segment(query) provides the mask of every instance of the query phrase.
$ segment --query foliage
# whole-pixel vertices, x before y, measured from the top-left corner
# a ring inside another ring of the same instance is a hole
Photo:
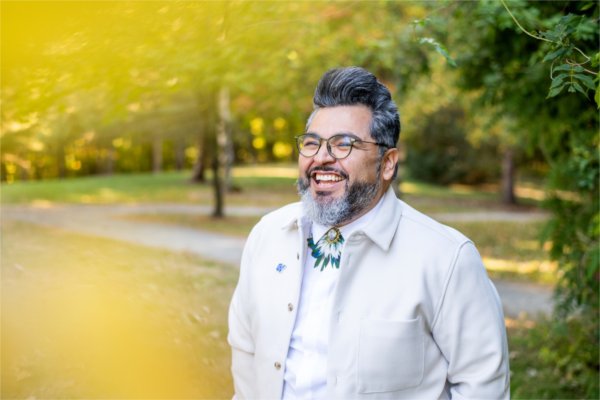
[[[466,90],[478,90],[481,94],[481,103],[484,108],[512,118],[516,127],[517,142],[532,150],[539,149],[550,166],[547,182],[548,198],[547,206],[554,216],[545,236],[552,241],[551,255],[559,262],[562,273],[559,289],[561,309],[572,311],[577,308],[588,310],[590,317],[598,321],[598,275],[599,169],[598,148],[599,142],[598,115],[589,90],[579,90],[577,85],[591,88],[583,82],[597,75],[597,71],[588,71],[584,78],[576,75],[596,57],[599,34],[597,2],[556,2],[534,3],[522,1],[500,2],[482,1],[453,9],[456,17],[446,27],[450,35],[450,48],[454,49],[462,78],[462,87]],[[550,75],[554,81],[550,84],[553,89],[568,89],[547,99],[546,88]],[[529,33],[533,26],[543,33],[535,35]],[[555,75],[561,72],[567,72],[570,76]],[[474,28],[480,33],[475,36],[471,34]],[[580,61],[573,60],[577,53]]]
[[[415,127],[419,134],[409,136],[406,140],[407,149],[406,166],[411,177],[415,179],[445,185],[453,183],[478,184],[495,180],[499,174],[499,165],[497,148],[492,141],[488,140],[476,147],[469,142],[467,133],[468,123],[464,110],[457,106],[447,105],[429,114],[425,114],[418,122],[421,126]]]
[[[252,2],[230,0],[221,2],[116,2],[76,3],[5,2],[1,3],[3,31],[1,95],[3,100],[1,180],[33,179],[186,167],[204,150],[208,158],[214,155],[218,92],[225,88],[230,95],[235,158],[242,162],[289,160],[293,157],[292,135],[302,131],[311,106],[312,91],[319,76],[330,67],[353,64],[369,67],[388,83],[406,88],[413,73],[425,67],[424,51],[413,45],[408,22],[422,14],[422,5],[382,2],[370,3]]]
[[[515,140],[527,149],[541,151],[549,166],[546,207],[552,212],[552,218],[545,231],[544,239],[551,242],[550,256],[558,262],[557,319],[546,338],[536,337],[531,341],[537,345],[543,341],[551,344],[537,355],[556,366],[547,379],[550,387],[539,396],[598,396],[599,304],[600,221],[599,156],[599,117],[596,108],[598,96],[598,44],[599,37],[598,12],[600,5],[596,2],[543,2],[537,3],[522,1],[500,2],[482,1],[457,8],[458,17],[447,26],[451,38],[449,47],[459,54],[456,58],[464,89],[479,91],[483,109],[493,108],[500,114],[512,118],[519,134]],[[536,35],[528,33],[534,29],[541,31]],[[472,35],[474,28],[479,35]],[[574,315],[579,323],[571,320]]]
[[[543,62],[552,61],[550,77],[552,81],[547,98],[554,97],[561,93],[566,87],[570,93],[579,92],[587,97],[589,89],[594,92],[597,88],[592,77],[597,77],[599,73],[585,68],[582,66],[591,62],[593,57],[588,56],[580,49],[573,44],[577,40],[593,40],[597,33],[597,20],[582,15],[568,14],[560,17],[556,23],[548,29],[542,32],[537,36],[527,31],[519,22],[507,5],[506,0],[501,0],[502,4],[519,28],[529,36],[552,44],[551,51],[544,56]],[[597,59],[600,53],[597,51],[593,59],[592,67],[598,67]],[[589,2],[580,9],[584,11],[592,8],[593,4]],[[583,58],[582,62],[573,61],[577,58]],[[596,102],[599,108],[600,103],[596,94]]]
[[[559,321],[541,319],[532,327],[517,327],[509,328],[508,335],[509,340],[511,371],[511,396],[516,399],[597,399],[600,395],[598,376],[599,368],[597,338],[600,333],[594,320],[577,317]]]

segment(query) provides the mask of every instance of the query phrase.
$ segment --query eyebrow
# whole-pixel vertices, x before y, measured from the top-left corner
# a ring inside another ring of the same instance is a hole
[[[336,132],[335,134],[331,135],[331,137],[340,135],[347,136],[361,141],[364,140],[355,134],[356,133],[350,132],[345,132],[341,131],[343,132]],[[306,132],[305,134],[309,135],[313,135],[318,137],[321,138],[321,137],[318,133],[314,132]]]

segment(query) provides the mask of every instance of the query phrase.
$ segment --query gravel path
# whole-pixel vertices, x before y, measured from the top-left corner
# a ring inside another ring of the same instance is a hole
[[[199,255],[205,258],[237,265],[240,259],[245,240],[220,234],[190,228],[153,223],[139,222],[133,223],[118,217],[127,215],[144,213],[209,214],[212,207],[199,205],[165,204],[134,204],[132,205],[54,205],[47,207],[37,207],[21,205],[2,205],[0,212],[2,220],[15,220],[87,234],[176,251],[183,251]],[[542,313],[550,313],[552,309],[552,291],[551,287],[528,283],[521,283],[505,281],[494,281],[502,300],[506,316],[515,318],[524,314],[535,315]],[[474,213],[439,214],[432,216],[442,221],[529,221],[547,218],[543,213],[492,212],[488,213],[476,212]],[[259,207],[230,207],[225,211],[229,215],[262,215],[272,209]]]

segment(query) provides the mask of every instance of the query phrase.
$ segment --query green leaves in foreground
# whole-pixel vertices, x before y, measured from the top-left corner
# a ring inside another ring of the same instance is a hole
[[[551,70],[551,75],[554,75],[554,73],[559,72],[559,74],[553,77],[551,85],[548,93],[547,98],[551,98],[556,96],[562,92],[566,88],[569,93],[581,92],[584,96],[588,96],[588,89],[597,92],[597,86],[594,81],[590,76],[585,74],[586,70],[579,65],[569,64],[563,64]]]
[[[597,70],[599,53],[597,52],[591,57],[572,43],[576,41],[593,40],[598,31],[596,20],[580,15],[569,14],[560,18],[558,22],[550,29],[540,33],[539,39],[552,43],[552,50],[543,58],[543,62],[552,62],[551,71],[552,82],[548,93],[547,98],[555,97],[566,88],[569,93],[579,92],[587,97],[590,89],[595,95],[596,104],[600,107],[598,92],[598,74]],[[596,70],[590,70],[589,64]],[[561,64],[557,67],[553,67],[557,63]]]

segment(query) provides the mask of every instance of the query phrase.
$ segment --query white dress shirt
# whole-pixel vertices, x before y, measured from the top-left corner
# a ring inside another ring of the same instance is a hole
[[[314,267],[316,260],[312,255],[312,250],[306,246],[306,253],[298,311],[292,335],[285,365],[284,385],[282,398],[286,400],[303,399],[324,399],[326,394],[327,378],[327,356],[329,332],[329,323],[332,311],[333,299],[339,276],[339,270],[329,265],[322,270]],[[357,220],[339,228],[345,241],[354,232],[366,226],[376,215],[382,203],[381,199],[374,208]],[[330,228],[313,222],[311,232],[315,244]],[[341,248],[343,257],[343,244]]]

